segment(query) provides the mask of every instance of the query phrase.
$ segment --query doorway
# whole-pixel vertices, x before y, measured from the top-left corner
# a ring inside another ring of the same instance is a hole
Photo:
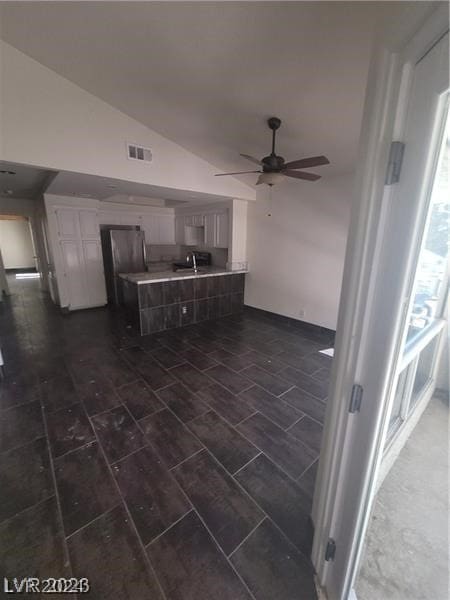
[[[325,426],[324,448],[320,464],[313,514],[316,529],[312,556],[320,584],[325,588],[330,600],[346,600],[355,594],[353,588],[378,486],[425,409],[436,386],[436,367],[445,323],[442,312],[448,288],[445,256],[439,254],[428,236],[440,220],[435,214],[445,207],[433,199],[440,165],[448,165],[444,137],[449,93],[447,20],[437,10],[399,56],[381,51],[375,60],[373,98],[368,94],[365,131],[363,135],[364,165],[361,169],[359,185],[360,203],[352,220],[337,335],[331,401]],[[405,148],[400,177],[386,177],[386,166],[392,167],[396,160],[392,139]]]
[[[27,217],[18,215],[0,215],[0,250],[2,255],[4,270],[9,274],[15,275],[17,279],[31,277],[38,277],[38,272],[37,254],[29,220]]]

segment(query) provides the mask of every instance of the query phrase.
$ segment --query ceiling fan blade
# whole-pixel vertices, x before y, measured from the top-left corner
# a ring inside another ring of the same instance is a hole
[[[247,159],[256,164],[261,165],[262,163],[261,161],[249,155],[240,153],[242,154],[239,155]]]
[[[215,176],[221,176],[236,175],[240,174],[257,173],[261,173],[261,171],[245,171],[243,172],[223,173],[219,174],[215,174]]]
[[[321,155],[322,156],[316,156],[289,162],[284,164],[283,169],[292,169],[305,168],[317,166],[322,165],[329,164],[329,160],[325,156]]]
[[[321,178],[321,176],[313,173],[305,172],[300,172],[289,170],[283,170],[282,173],[284,175],[295,178],[300,179],[312,181],[315,181]]]

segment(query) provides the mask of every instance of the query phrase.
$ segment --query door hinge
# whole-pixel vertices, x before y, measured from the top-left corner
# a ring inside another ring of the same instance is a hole
[[[353,384],[349,408],[349,412],[352,413],[358,412],[360,411],[363,394],[363,387],[358,384]]]
[[[385,185],[391,185],[399,181],[403,160],[405,146],[404,142],[394,141],[391,144],[388,162],[386,177],[385,181]]]
[[[336,543],[334,539],[333,538],[329,538],[326,548],[325,553],[325,559],[326,561],[330,561],[334,560],[336,551]]]

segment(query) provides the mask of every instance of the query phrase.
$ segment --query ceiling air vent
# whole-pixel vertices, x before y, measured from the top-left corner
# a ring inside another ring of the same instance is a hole
[[[127,154],[128,158],[132,160],[136,160],[146,162],[152,162],[152,153],[150,149],[134,144],[127,143]]]

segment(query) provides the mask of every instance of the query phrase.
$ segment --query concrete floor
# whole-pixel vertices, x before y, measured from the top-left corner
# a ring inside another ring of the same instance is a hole
[[[377,497],[368,534],[360,571],[355,588],[358,600],[446,600],[450,599],[449,586],[449,471],[449,415],[448,402],[435,396],[430,402],[417,426],[411,435],[381,487]]]

